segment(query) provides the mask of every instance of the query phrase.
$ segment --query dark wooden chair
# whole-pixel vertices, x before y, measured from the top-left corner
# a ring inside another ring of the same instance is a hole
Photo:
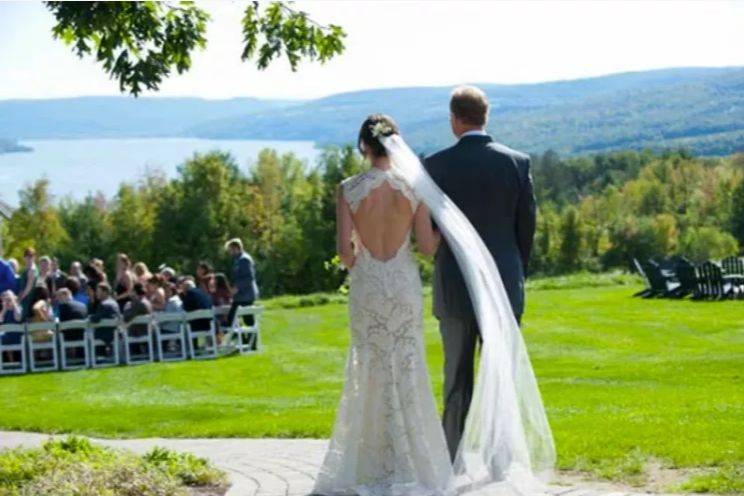
[[[725,280],[723,276],[723,271],[720,266],[710,261],[706,261],[697,267],[698,291],[701,297],[712,299],[721,299],[733,296],[733,285]]]
[[[698,283],[696,270],[694,265],[688,260],[682,257],[679,257],[676,262],[674,270],[679,286],[673,293],[673,297],[682,298],[691,294],[694,299],[701,298],[701,296],[698,290]]]
[[[635,297],[642,297],[646,298],[653,295],[653,291],[650,281],[643,268],[641,263],[635,258],[633,258],[633,263],[635,268],[638,273],[642,276],[646,283],[646,288],[638,292],[633,295]]]
[[[731,283],[733,291],[735,297],[740,297],[744,296],[744,259],[734,256],[725,258],[720,262],[724,272],[724,281]]]
[[[679,286],[679,283],[675,281],[668,275],[663,272],[659,264],[651,260],[640,264],[650,286],[650,293],[642,296],[648,298],[658,296],[665,297],[672,296]]]

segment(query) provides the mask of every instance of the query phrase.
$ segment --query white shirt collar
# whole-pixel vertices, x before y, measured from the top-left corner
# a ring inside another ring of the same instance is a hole
[[[467,136],[487,136],[487,132],[484,130],[480,129],[476,129],[474,130],[466,131],[460,135],[459,139],[461,139]]]

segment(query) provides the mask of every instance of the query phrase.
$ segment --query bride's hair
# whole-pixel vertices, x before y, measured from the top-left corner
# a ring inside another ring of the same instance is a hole
[[[399,134],[399,129],[395,121],[389,116],[382,114],[371,114],[363,122],[359,132],[358,143],[358,149],[363,156],[369,151],[376,157],[383,157],[387,155],[387,151],[379,138],[385,137],[395,134]]]

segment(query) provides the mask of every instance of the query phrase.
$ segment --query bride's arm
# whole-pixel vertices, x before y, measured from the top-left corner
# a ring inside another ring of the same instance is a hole
[[[430,256],[435,253],[441,239],[441,234],[433,229],[432,223],[428,209],[425,204],[420,203],[416,211],[414,219],[414,228],[416,241],[419,251],[425,255]]]
[[[340,185],[337,191],[337,207],[336,211],[337,217],[337,251],[340,259],[344,266],[351,270],[355,262],[355,256],[351,238],[352,234],[353,224],[350,207],[344,197]]]

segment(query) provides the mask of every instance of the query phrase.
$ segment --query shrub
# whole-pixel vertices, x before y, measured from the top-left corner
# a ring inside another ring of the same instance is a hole
[[[93,445],[88,439],[72,436],[65,439],[48,441],[40,448],[10,450],[0,453],[0,495],[27,495],[46,494],[80,496],[189,496],[188,486],[223,486],[227,485],[226,474],[212,467],[206,460],[188,454],[181,454],[157,447],[142,457],[132,453]]]

